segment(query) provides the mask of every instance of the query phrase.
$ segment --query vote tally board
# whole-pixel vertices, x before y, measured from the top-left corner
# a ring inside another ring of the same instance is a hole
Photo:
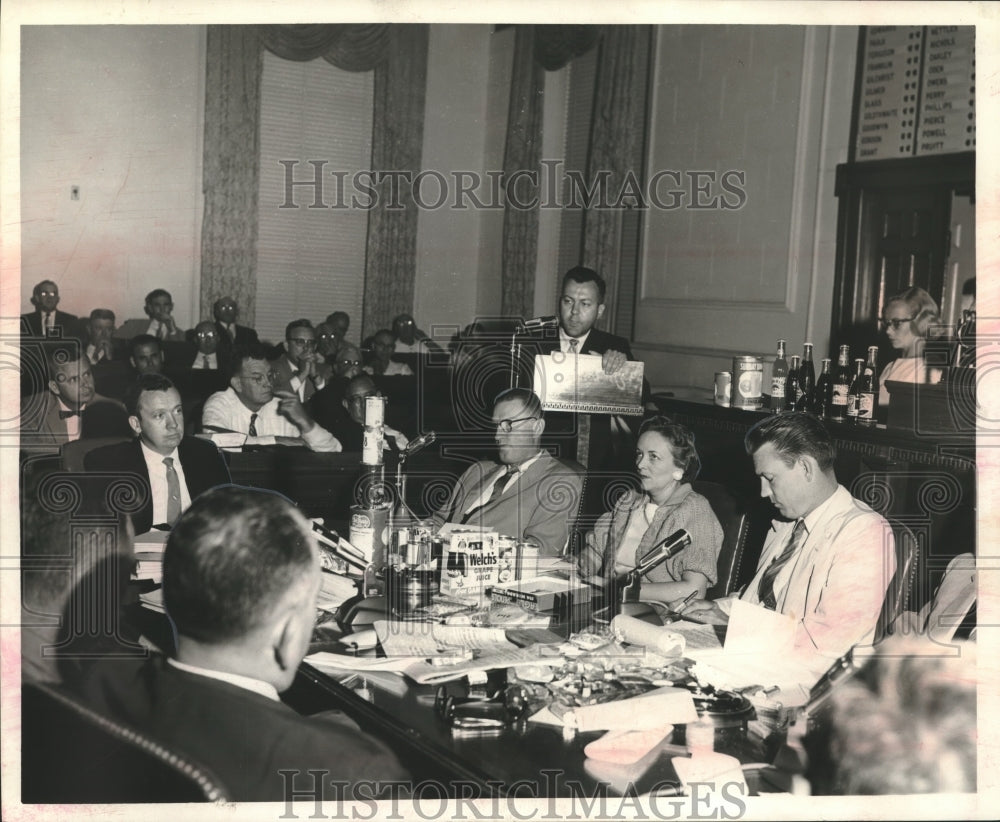
[[[975,28],[971,26],[871,26],[863,29],[859,69],[860,78],[855,117],[857,127],[854,160],[865,161],[975,151]]]

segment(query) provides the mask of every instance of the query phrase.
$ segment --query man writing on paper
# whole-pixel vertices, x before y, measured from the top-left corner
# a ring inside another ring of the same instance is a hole
[[[234,432],[245,435],[249,444],[304,444],[315,452],[339,452],[342,445],[330,432],[317,424],[307,413],[297,395],[290,391],[274,391],[275,374],[267,358],[266,347],[258,343],[245,348],[236,348],[233,354],[233,372],[228,389],[213,394],[206,400],[202,414],[202,433]]]
[[[577,464],[568,465],[556,460],[539,445],[545,425],[539,398],[530,390],[515,387],[497,396],[492,415],[499,461],[483,460],[471,465],[459,479],[447,503],[434,516],[436,526],[448,521],[489,530],[537,545],[543,554],[553,556],[561,555],[568,538],[570,525],[577,511],[584,473]]]
[[[711,602],[700,600],[687,605],[684,614],[714,624],[727,624],[733,601],[738,598],[790,617],[796,622],[794,652],[817,676],[855,644],[871,644],[886,591],[895,571],[894,537],[886,519],[858,500],[837,482],[834,472],[835,447],[832,437],[820,421],[807,413],[786,413],[764,419],[747,432],[745,443],[761,483],[761,495],[769,498],[782,518],[774,520],[763,547],[756,575],[742,593]]]
[[[300,789],[332,779],[348,784],[361,780],[376,782],[408,778],[395,756],[384,744],[365,734],[341,713],[301,716],[279,700],[279,693],[289,688],[309,645],[314,625],[321,572],[317,547],[308,522],[289,501],[274,492],[224,485],[198,498],[174,526],[164,553],[164,603],[177,637],[176,657],[95,665],[82,689],[95,709],[130,724],[212,771],[234,801],[282,801],[293,787]],[[309,769],[328,772],[312,780]],[[281,770],[294,770],[294,781],[282,775]]]

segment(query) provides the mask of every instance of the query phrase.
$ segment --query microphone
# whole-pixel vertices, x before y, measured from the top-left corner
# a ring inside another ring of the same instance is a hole
[[[527,331],[537,330],[558,325],[559,320],[557,316],[552,315],[548,315],[527,320],[523,320],[519,321],[521,329]]]
[[[405,449],[405,454],[408,456],[413,454],[436,441],[436,433],[433,431],[429,431],[409,442]]]
[[[636,566],[633,572],[637,577],[645,575],[646,573],[672,557],[691,544],[691,536],[685,529],[679,529],[654,546],[642,559]]]

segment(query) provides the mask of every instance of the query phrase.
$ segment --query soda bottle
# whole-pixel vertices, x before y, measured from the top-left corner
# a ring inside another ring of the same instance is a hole
[[[868,351],[868,359],[863,370],[858,400],[858,421],[859,425],[873,426],[876,421],[875,416],[877,397],[879,390],[879,385],[877,377],[877,360],[878,346],[869,346]]]
[[[863,371],[865,363],[864,359],[859,358],[854,360],[855,366],[855,374],[850,385],[848,394],[847,413],[848,421],[856,424],[858,415],[859,400]]]
[[[796,400],[802,400],[801,407],[797,404],[797,410],[811,410],[816,381],[816,376],[813,361],[813,347],[811,343],[805,342],[803,356],[798,378],[800,395]]]
[[[777,357],[773,365],[770,398],[770,409],[777,413],[785,409],[785,398],[786,384],[789,371],[785,349],[786,341],[780,338],[777,343]]]
[[[850,368],[850,351],[848,345],[840,345],[837,366],[833,373],[831,384],[832,391],[829,412],[829,418],[834,421],[841,422],[846,420],[848,405],[848,398],[852,376]]]
[[[785,409],[794,410],[799,394],[798,383],[799,365],[800,359],[798,355],[792,355],[785,387]]]
[[[828,357],[822,360],[821,372],[815,387],[811,411],[818,417],[823,418],[829,416],[832,400],[832,391],[833,387],[831,371],[831,361]]]

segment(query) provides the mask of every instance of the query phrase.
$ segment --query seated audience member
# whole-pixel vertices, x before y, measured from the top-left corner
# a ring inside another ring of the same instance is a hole
[[[603,572],[608,577],[628,572],[659,542],[679,529],[685,529],[693,540],[688,547],[647,574],[642,583],[640,599],[667,602],[689,595],[693,591],[703,598],[708,587],[716,582],[718,557],[723,538],[723,531],[707,499],[693,491],[691,484],[701,467],[694,443],[694,435],[685,427],[659,416],[646,420],[641,426],[636,451],[636,467],[642,491],[629,491],[619,499],[613,511],[605,514],[598,520],[581,557],[581,570],[586,576]]]
[[[22,682],[30,683],[77,685],[84,670],[105,654],[142,652],[130,639],[131,634],[120,608],[126,602],[126,590],[135,562],[130,521],[127,516],[120,517],[114,541],[101,543],[101,551],[74,546],[70,523],[71,514],[63,505],[52,511],[35,495],[25,494],[22,500],[21,525],[21,660]]]
[[[341,404],[344,412],[338,416],[338,425],[332,430],[346,451],[361,451],[363,443],[365,404],[365,399],[369,396],[380,396],[370,376],[362,374],[348,380]],[[401,451],[407,447],[408,440],[404,434],[385,424],[384,429],[384,449]]]
[[[333,326],[326,322],[316,325],[317,350],[327,363],[332,363],[336,356],[337,351],[341,342]]]
[[[206,400],[202,413],[202,432],[235,432],[247,435],[249,442],[265,443],[264,438],[271,438],[284,444],[304,444],[314,451],[334,452],[341,450],[341,444],[330,432],[315,423],[306,412],[296,394],[289,392],[276,393],[273,388],[274,375],[264,346],[258,344],[243,348],[237,348],[234,353],[233,372],[229,388],[213,394]]]
[[[898,358],[889,362],[880,374],[879,404],[884,406],[889,404],[889,392],[885,384],[889,380],[912,383],[940,383],[942,373],[940,368],[928,368],[924,358],[924,349],[932,326],[941,322],[937,305],[926,291],[915,286],[891,298],[886,302],[881,323],[893,349],[901,353]]]
[[[162,345],[156,337],[146,334],[140,334],[131,338],[129,342],[129,361],[135,371],[138,375],[155,374],[162,374],[164,369],[164,355]]]
[[[229,471],[221,454],[213,443],[194,437],[184,437],[184,419],[180,394],[170,380],[158,374],[144,374],[139,377],[126,393],[125,404],[135,439],[93,450],[84,457],[85,470],[135,474],[148,486],[149,490],[144,506],[132,515],[136,534],[146,533],[155,526],[168,529],[199,494],[212,487],[230,482]]]
[[[21,315],[20,320],[21,335],[30,337],[71,336],[79,320],[75,315],[56,310],[60,299],[58,285],[50,280],[44,280],[34,286],[30,302],[36,307],[33,312]]]
[[[855,675],[834,687],[828,699],[812,719],[804,743],[809,762],[807,773],[813,795],[971,793],[977,791],[977,684],[981,678],[977,669],[977,644],[962,640],[942,654],[943,646],[921,638],[893,636],[881,644]]]
[[[961,321],[956,331],[952,364],[956,367],[975,367],[976,351],[976,277],[968,278],[963,284],[960,307],[961,311]]]
[[[359,347],[349,342],[343,342],[338,349],[336,357],[332,364],[333,372],[336,377],[346,381],[362,373],[362,353]]]
[[[350,326],[350,317],[348,313],[341,311],[335,311],[328,315],[324,322],[332,327],[339,342],[345,339]]]
[[[373,356],[369,365],[364,367],[364,371],[369,374],[384,376],[411,376],[414,372],[407,364],[392,360],[395,349],[395,336],[387,329],[381,329],[373,336],[372,343]]]
[[[239,315],[239,309],[235,299],[227,296],[217,299],[213,305],[213,313],[216,327],[219,333],[219,344],[224,347],[231,347],[230,345],[248,346],[259,342],[257,330],[237,323]]]
[[[287,499],[271,492],[228,485],[204,494],[183,514],[170,535],[164,554],[164,604],[177,636],[176,656],[93,668],[82,690],[95,709],[142,731],[211,770],[236,802],[285,800],[289,784],[280,771],[295,771],[295,788],[310,778],[309,769],[328,772],[325,777],[347,783],[406,779],[408,775],[388,747],[364,733],[342,714],[301,716],[281,702],[278,694],[290,687],[312,636],[321,574],[317,548],[309,524]]]
[[[755,576],[743,593],[708,602],[700,599],[688,605],[684,613],[717,624],[727,624],[733,601],[738,598],[792,617],[796,623],[794,651],[799,659],[819,676],[831,663],[857,644],[871,644],[887,587],[895,572],[894,534],[886,520],[839,485],[834,472],[835,444],[823,423],[809,414],[798,412],[768,417],[749,429],[744,442],[761,482],[761,495],[770,499],[782,519],[774,520],[764,544]]]
[[[61,344],[47,353],[48,390],[34,394],[22,400],[20,423],[22,446],[29,450],[35,447],[54,449],[66,443],[85,437],[128,435],[129,429],[125,409],[121,402],[96,393],[90,362],[75,345]]]
[[[115,333],[115,337],[129,340],[141,334],[147,334],[159,340],[183,341],[185,337],[184,332],[178,326],[172,315],[173,305],[172,298],[169,292],[163,289],[155,289],[146,295],[144,308],[147,319],[128,319]]]
[[[401,354],[426,354],[434,352],[444,353],[442,348],[417,327],[412,316],[404,313],[399,315],[393,320],[392,329],[396,342],[395,351]]]
[[[545,555],[560,555],[567,542],[571,523],[577,511],[583,480],[582,469],[566,467],[539,446],[544,424],[540,399],[529,389],[515,388],[501,393],[496,399],[492,414],[499,461],[484,460],[471,465],[459,479],[448,501],[433,517],[438,525],[449,521],[492,530],[537,545]]]
[[[115,313],[109,309],[97,308],[92,310],[88,319],[81,324],[82,332],[81,337],[85,348],[85,352],[92,365],[96,366],[103,362],[119,361],[124,359],[124,352],[121,341],[114,339],[115,323]]]
[[[226,364],[222,360],[220,341],[220,334],[215,323],[211,321],[201,321],[189,334],[189,342],[193,343],[195,347],[190,353],[191,361],[179,364],[192,370],[213,371],[224,370]]]
[[[316,349],[316,332],[309,320],[299,319],[288,324],[286,328],[286,351],[271,363],[275,375],[275,390],[296,393],[302,403],[308,402],[315,393],[325,387],[327,380],[330,376],[330,370]]]

